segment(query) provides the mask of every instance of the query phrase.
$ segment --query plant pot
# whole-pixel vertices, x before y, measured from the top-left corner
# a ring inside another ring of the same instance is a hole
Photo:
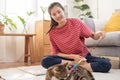
[[[0,34],[4,34],[4,24],[0,24]]]

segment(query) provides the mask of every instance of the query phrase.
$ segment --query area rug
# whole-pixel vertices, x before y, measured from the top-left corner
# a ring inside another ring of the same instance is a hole
[[[39,65],[37,66],[25,66],[13,68],[1,69],[0,70],[0,77],[1,75],[3,79],[4,78],[6,80],[45,80],[45,77],[46,69]]]
[[[103,73],[97,72],[93,72],[93,77],[94,75],[95,80],[120,80],[120,69],[112,69],[107,73]]]
[[[4,79],[9,80],[45,80],[45,77],[46,69],[39,65],[37,66],[26,66],[14,68],[2,69],[0,69],[0,77],[1,75]],[[119,80],[120,78],[120,69],[112,69],[107,73],[102,73],[94,72],[92,73],[95,79],[96,80]]]
[[[45,75],[46,71],[46,69],[39,65],[40,66],[31,66],[27,67],[29,66],[26,67],[26,66],[16,68],[24,72],[37,76]]]
[[[6,80],[22,80],[29,79],[32,80],[30,79],[35,77],[35,76],[31,74],[27,73],[24,72],[16,68],[9,68],[7,69],[0,69],[0,77],[1,75],[3,79],[4,78]]]

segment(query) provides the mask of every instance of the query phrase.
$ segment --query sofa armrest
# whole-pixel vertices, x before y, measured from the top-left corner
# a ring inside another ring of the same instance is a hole
[[[85,40],[85,44],[88,46],[95,46],[99,47],[100,46],[105,46],[103,47],[108,46],[110,47],[111,45],[112,47],[115,46],[120,46],[120,40],[119,42],[120,38],[120,31],[115,31],[117,32],[108,32],[106,33],[106,37],[105,38],[101,40],[102,39],[96,40],[91,39],[93,38],[88,38]]]

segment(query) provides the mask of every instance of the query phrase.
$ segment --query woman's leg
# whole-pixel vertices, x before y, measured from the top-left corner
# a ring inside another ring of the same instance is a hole
[[[92,54],[88,54],[86,57],[88,63],[90,63],[91,67],[93,72],[108,72],[111,68],[111,64],[109,60],[103,58],[92,56],[90,55]]]
[[[47,56],[43,57],[43,59],[41,60],[41,64],[44,68],[48,68],[53,65],[58,64],[62,63],[61,62],[61,59],[56,56]]]
[[[57,64],[62,64],[68,62],[69,65],[73,60],[64,58],[57,56],[45,56],[41,61],[41,65],[45,68],[49,68],[49,67],[54,65]]]

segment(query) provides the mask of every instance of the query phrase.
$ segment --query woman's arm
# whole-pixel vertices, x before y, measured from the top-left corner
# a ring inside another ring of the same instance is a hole
[[[58,53],[59,54],[55,54],[58,56],[70,59],[74,59],[74,54],[70,54]]]
[[[55,54],[58,56],[69,59],[73,59],[75,62],[80,61],[78,60],[85,58],[79,55],[74,54],[70,54],[58,53],[59,54]]]

